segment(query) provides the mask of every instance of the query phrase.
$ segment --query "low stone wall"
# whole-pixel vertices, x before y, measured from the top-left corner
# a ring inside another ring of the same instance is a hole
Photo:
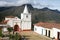
[[[9,37],[4,37],[2,38],[0,39],[2,40],[9,40]]]

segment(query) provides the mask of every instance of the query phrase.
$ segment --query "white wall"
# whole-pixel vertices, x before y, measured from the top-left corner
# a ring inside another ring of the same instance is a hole
[[[8,21],[7,24],[8,25],[11,27],[13,27],[13,20],[12,19]]]
[[[22,30],[31,30],[31,13],[21,13],[21,17],[22,23],[21,22]]]
[[[5,16],[5,20],[10,20],[14,18],[6,18]]]
[[[46,35],[46,30],[47,29],[43,28],[43,35]]]
[[[50,36],[52,39],[54,34],[53,33],[53,29],[49,30],[51,31]]]
[[[34,25],[34,32],[38,33],[39,34],[46,35],[46,29],[47,31],[47,36],[49,36],[49,30],[50,32],[51,33],[50,29],[44,28],[43,27]],[[51,35],[52,34],[50,34],[50,35]]]
[[[16,22],[13,23],[13,28],[16,24],[17,23],[17,24],[19,27],[20,29],[21,27],[21,26],[20,22]]]
[[[20,25],[21,21],[18,17],[16,17],[14,18],[9,20],[7,23],[10,27],[15,27],[13,26],[17,23],[19,26],[20,29],[21,23]]]
[[[34,25],[34,32],[39,33],[37,34],[42,34],[42,29],[44,28]]]
[[[31,13],[26,14],[22,13],[21,15],[21,19],[23,19],[25,21],[31,21]],[[26,17],[27,16],[29,17]]]
[[[47,28],[47,36],[49,36],[49,30]]]
[[[26,22],[22,21],[22,25],[20,26],[22,26],[22,30],[30,30],[31,28],[31,22]]]
[[[4,32],[8,31],[6,27],[5,27],[1,30]]]
[[[49,29],[48,29],[38,26],[34,25],[34,32],[38,33],[39,34],[46,35],[46,29],[47,31],[47,36],[49,36],[49,31],[50,29],[50,37],[53,38],[55,37],[56,40],[58,35],[57,34],[59,31],[60,33],[60,29],[55,28]]]
[[[21,13],[21,19],[25,18],[24,17],[23,13]]]
[[[60,29],[54,28],[52,30],[52,35],[51,36],[56,38],[57,40],[57,35],[58,37],[57,33],[60,32]]]

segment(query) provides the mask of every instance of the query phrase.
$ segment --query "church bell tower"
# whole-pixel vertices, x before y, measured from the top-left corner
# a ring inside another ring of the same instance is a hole
[[[21,20],[21,26],[22,30],[31,30],[31,13],[28,12],[28,8],[26,4],[23,12],[22,14],[21,12],[21,18],[22,22]]]

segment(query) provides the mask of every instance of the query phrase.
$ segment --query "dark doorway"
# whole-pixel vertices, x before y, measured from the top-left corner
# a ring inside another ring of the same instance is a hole
[[[19,26],[16,24],[14,27],[14,31],[19,31]]]
[[[58,32],[58,37],[57,35],[58,40],[60,40],[60,32]]]
[[[50,37],[50,31],[49,29],[49,33],[48,37]]]
[[[32,24],[31,30],[35,31],[34,30],[34,25]]]
[[[46,37],[47,35],[47,29],[46,31]]]

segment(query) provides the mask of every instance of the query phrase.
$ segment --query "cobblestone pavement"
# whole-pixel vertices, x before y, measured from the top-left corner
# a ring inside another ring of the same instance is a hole
[[[24,36],[25,40],[53,40],[51,38],[41,35],[38,34],[32,31],[23,31],[19,33],[20,35]]]

